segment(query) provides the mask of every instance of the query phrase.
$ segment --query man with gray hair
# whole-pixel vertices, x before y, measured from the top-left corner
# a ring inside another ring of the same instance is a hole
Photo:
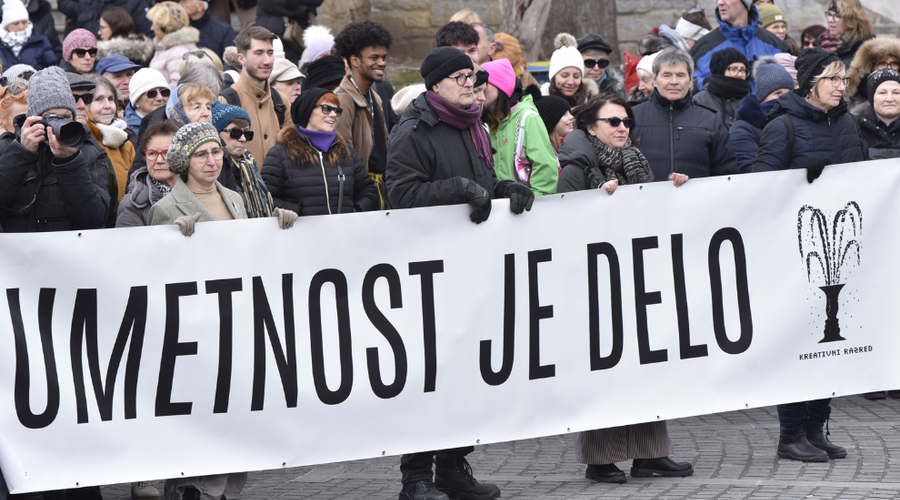
[[[492,60],[493,55],[497,49],[497,45],[493,31],[488,25],[479,22],[469,24],[479,33],[479,41],[477,45],[477,51],[479,60],[477,64],[481,65]]]
[[[6,136],[0,146],[0,214],[0,224],[6,232],[39,232],[90,229],[102,228],[107,219],[110,197],[107,187],[107,154],[91,141],[85,140],[79,144],[66,145],[52,128],[44,125],[47,119],[75,120],[76,106],[66,74],[58,67],[52,66],[34,74],[30,81],[26,115],[19,137]],[[75,122],[76,132],[80,129],[85,139],[91,137],[86,128]]]
[[[651,69],[655,88],[649,96],[633,107],[635,126],[631,136],[640,140],[640,149],[649,162],[656,181],[673,180],[678,187],[690,178],[733,174],[738,173],[735,154],[722,120],[714,110],[693,102],[690,92],[692,84],[693,60],[688,52],[674,48],[668,48],[656,55]]]

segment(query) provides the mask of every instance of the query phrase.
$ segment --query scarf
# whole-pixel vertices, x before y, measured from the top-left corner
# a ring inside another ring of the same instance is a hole
[[[473,103],[466,111],[452,105],[428,89],[425,94],[427,99],[437,112],[440,120],[460,130],[469,129],[472,138],[478,155],[489,168],[493,169],[494,164],[489,137],[487,133],[481,125],[481,111],[477,105]]]
[[[321,151],[327,153],[336,138],[337,132],[336,130],[330,132],[316,131],[310,130],[298,125],[297,127],[300,133],[306,136],[310,141],[312,145]]]
[[[613,148],[607,145],[595,136],[588,135],[589,140],[597,155],[600,168],[592,167],[586,172],[589,188],[596,189],[604,183],[613,179],[617,179],[620,185],[647,183],[653,181],[653,175],[648,162],[638,149],[633,147],[629,138],[623,148]]]
[[[9,32],[5,29],[0,30],[0,40],[8,46],[17,57],[18,57],[24,45],[32,35],[33,31],[33,24],[29,21],[26,29],[18,32]]]
[[[159,189],[163,197],[167,196],[171,192],[173,188],[168,186],[154,178],[148,174],[148,178],[150,179],[152,185]]]
[[[704,88],[709,90],[714,96],[725,99],[742,99],[751,93],[751,86],[748,81],[741,79],[729,77],[722,75],[712,75],[703,82]]]
[[[274,209],[273,199],[265,185],[256,167],[256,161],[254,157],[248,150],[242,156],[233,160],[238,169],[236,177],[237,190],[244,200],[249,218],[267,217],[271,216]]]

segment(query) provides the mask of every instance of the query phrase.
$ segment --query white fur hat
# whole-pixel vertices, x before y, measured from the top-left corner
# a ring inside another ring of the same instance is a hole
[[[2,21],[0,21],[0,28],[5,29],[9,24],[20,21],[25,21],[29,20],[29,15],[22,1],[18,0],[4,0],[2,10]]]
[[[557,48],[551,56],[549,68],[549,78],[552,80],[558,72],[567,67],[573,67],[584,73],[584,65],[583,58],[577,47],[577,40],[571,35],[567,33],[559,33],[554,40],[554,46]]]
[[[392,108],[397,115],[402,115],[412,101],[416,99],[421,94],[426,91],[426,86],[423,84],[414,84],[403,88],[396,92],[391,101]]]

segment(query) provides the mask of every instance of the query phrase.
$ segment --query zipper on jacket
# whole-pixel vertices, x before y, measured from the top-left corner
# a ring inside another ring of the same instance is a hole
[[[674,111],[673,104],[670,104],[669,108],[670,128],[670,173],[675,173],[675,155],[674,151],[675,141],[674,118]]]
[[[843,158],[836,138],[834,134],[833,128],[831,122],[830,116],[826,115],[829,131],[832,138],[832,143],[835,147],[835,151],[837,154],[838,162],[841,163],[843,162]]]
[[[332,211],[330,205],[330,196],[327,178],[324,166],[323,156],[321,151],[316,148],[320,161],[320,166],[322,171],[324,184],[325,188],[326,206],[327,206],[329,215],[331,215]]]

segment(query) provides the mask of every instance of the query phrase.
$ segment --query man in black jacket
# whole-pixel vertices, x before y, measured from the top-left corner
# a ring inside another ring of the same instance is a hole
[[[492,169],[493,161],[489,140],[480,120],[481,110],[474,102],[474,67],[471,59],[460,50],[452,47],[437,47],[426,56],[420,68],[427,89],[407,108],[389,141],[388,161],[385,175],[389,199],[394,208],[407,208],[468,203],[474,207],[469,219],[477,223],[486,221],[491,211],[491,197],[510,197],[510,209],[517,214],[530,209],[535,197],[527,186],[511,181],[498,181]],[[475,481],[465,457],[474,447],[408,454],[401,457],[402,489],[399,500],[448,500],[447,496],[470,500],[489,500],[500,496],[499,487]],[[432,483],[432,464],[436,466]]]
[[[690,93],[693,61],[687,52],[674,48],[670,48],[658,53],[654,61],[652,73],[656,89],[648,97],[633,107],[636,125],[632,135],[640,141],[640,150],[648,160],[656,181],[671,179],[679,185],[689,178],[738,173],[734,152],[727,130],[715,111],[693,102]]]
[[[184,8],[190,19],[190,25],[200,31],[200,39],[197,45],[202,48],[208,48],[222,58],[225,48],[234,45],[235,32],[231,25],[211,16],[208,10],[208,2],[201,0],[180,0],[180,5]]]
[[[110,198],[107,188],[107,156],[104,150],[87,140],[77,147],[70,147],[60,142],[52,130],[40,122],[52,114],[70,121],[75,117],[75,104],[66,75],[60,68],[53,66],[38,72],[30,80],[26,117],[19,138],[6,137],[8,142],[0,159],[0,225],[8,232],[40,232],[102,228],[106,221]],[[86,129],[82,129],[86,138],[91,137]]]

